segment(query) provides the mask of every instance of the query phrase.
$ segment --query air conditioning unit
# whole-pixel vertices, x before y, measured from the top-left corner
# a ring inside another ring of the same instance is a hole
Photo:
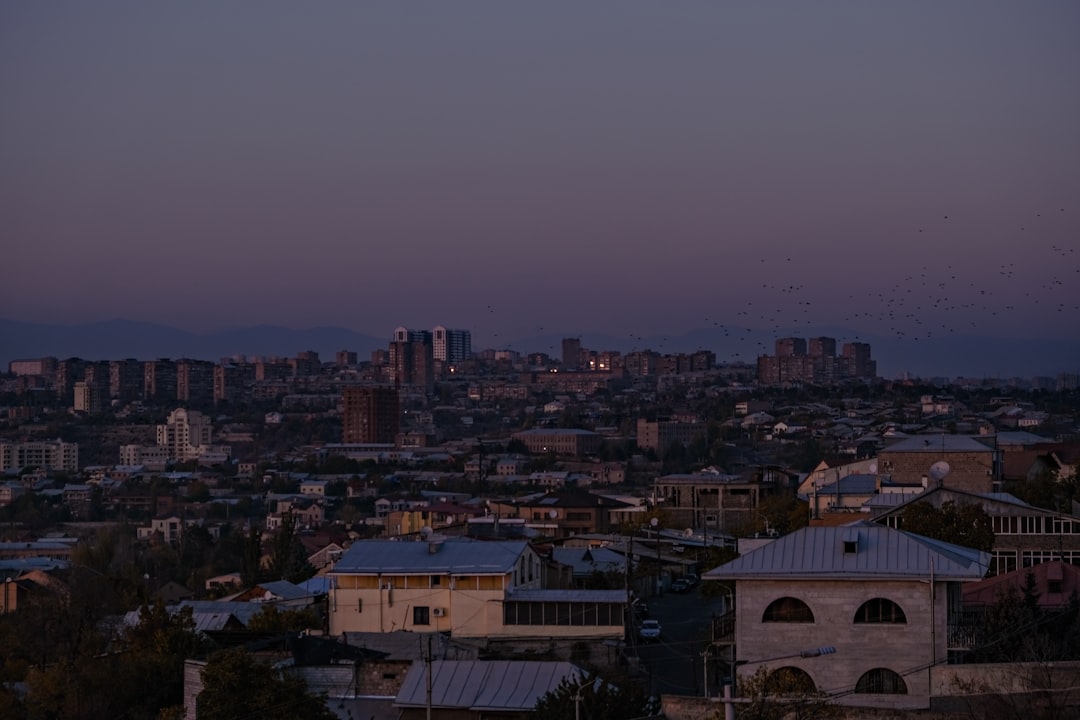
[[[446,613],[446,608],[436,607],[432,609],[432,615],[435,617],[445,617]]]

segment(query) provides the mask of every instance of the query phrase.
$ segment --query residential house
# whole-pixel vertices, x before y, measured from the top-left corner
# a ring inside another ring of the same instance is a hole
[[[942,434],[913,436],[889,445],[878,453],[878,472],[890,475],[894,481],[903,484],[918,484],[925,478],[951,488],[977,493],[993,492],[1000,489],[1002,451],[994,445],[994,438]]]
[[[654,483],[654,491],[658,501],[668,513],[671,525],[698,528],[710,528],[723,532],[751,526],[761,499],[776,492],[780,479],[771,474],[764,474],[756,478],[747,478],[741,475],[726,474],[718,471],[668,475],[657,478]]]
[[[775,540],[705,574],[702,579],[734,583],[734,610],[714,623],[714,640],[728,661],[739,659],[737,672],[744,680],[762,667],[831,694],[842,693],[841,703],[905,709],[929,708],[931,689],[927,667],[947,661],[952,651],[966,649],[957,645],[959,634],[951,632],[960,620],[961,583],[979,581],[990,563],[989,554],[866,522],[840,527],[808,527]],[[814,658],[814,647],[835,647],[835,655]]]
[[[402,629],[420,632],[448,632],[455,637],[495,640],[546,638],[581,640],[622,638],[625,591],[576,591],[543,589],[541,557],[524,541],[475,541],[430,535],[425,542],[363,541],[354,543],[328,574],[333,583],[329,599],[330,633],[355,632],[389,632]]]
[[[501,517],[518,517],[526,519],[526,524],[551,537],[563,538],[583,534],[612,532],[617,526],[612,514],[634,506],[612,498],[578,490],[554,490],[543,495],[512,501],[490,501],[490,511]]]
[[[939,509],[946,501],[960,505],[976,503],[990,516],[995,537],[990,568],[990,574],[1004,573],[1054,560],[1061,560],[1080,567],[1080,518],[1030,505],[1007,493],[975,493],[944,487],[932,488],[897,505],[882,509],[871,518],[876,522],[903,529],[903,513],[911,504],[925,502]]]

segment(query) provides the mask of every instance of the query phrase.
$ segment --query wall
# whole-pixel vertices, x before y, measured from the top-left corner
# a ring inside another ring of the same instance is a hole
[[[750,660],[778,657],[821,646],[835,646],[836,654],[822,657],[785,659],[769,663],[769,667],[794,666],[807,672],[819,688],[830,693],[853,689],[863,672],[879,667],[891,669],[903,677],[908,689],[907,705],[928,705],[929,680],[927,671],[911,672],[932,662],[930,624],[933,615],[936,629],[937,660],[944,661],[946,654],[946,595],[944,583],[938,583],[933,613],[930,608],[928,583],[911,581],[738,581],[736,593],[737,614],[736,635],[738,660]],[[876,597],[884,597],[896,602],[905,613],[907,624],[854,624],[853,619],[862,602]],[[783,596],[797,597],[809,606],[814,616],[814,623],[761,623],[763,612],[772,601]],[[761,663],[743,665],[739,676],[748,677],[760,667]],[[864,703],[875,696],[863,695],[859,700]]]

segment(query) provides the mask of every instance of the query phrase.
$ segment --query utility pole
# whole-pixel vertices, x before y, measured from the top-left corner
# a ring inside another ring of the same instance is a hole
[[[427,638],[427,651],[425,656],[426,674],[426,720],[431,720],[432,714],[432,639],[430,633]]]

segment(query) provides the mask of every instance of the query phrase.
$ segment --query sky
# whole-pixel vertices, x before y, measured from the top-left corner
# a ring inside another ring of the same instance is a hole
[[[794,330],[825,325],[913,338],[930,333],[1052,337],[1080,326],[1080,2],[961,0],[946,2],[441,2],[58,2],[0,3],[0,316],[27,322],[78,323],[119,318],[158,322],[197,332],[247,325],[340,326],[388,338],[395,326],[470,328],[476,344],[540,333],[650,335],[719,325]]]

